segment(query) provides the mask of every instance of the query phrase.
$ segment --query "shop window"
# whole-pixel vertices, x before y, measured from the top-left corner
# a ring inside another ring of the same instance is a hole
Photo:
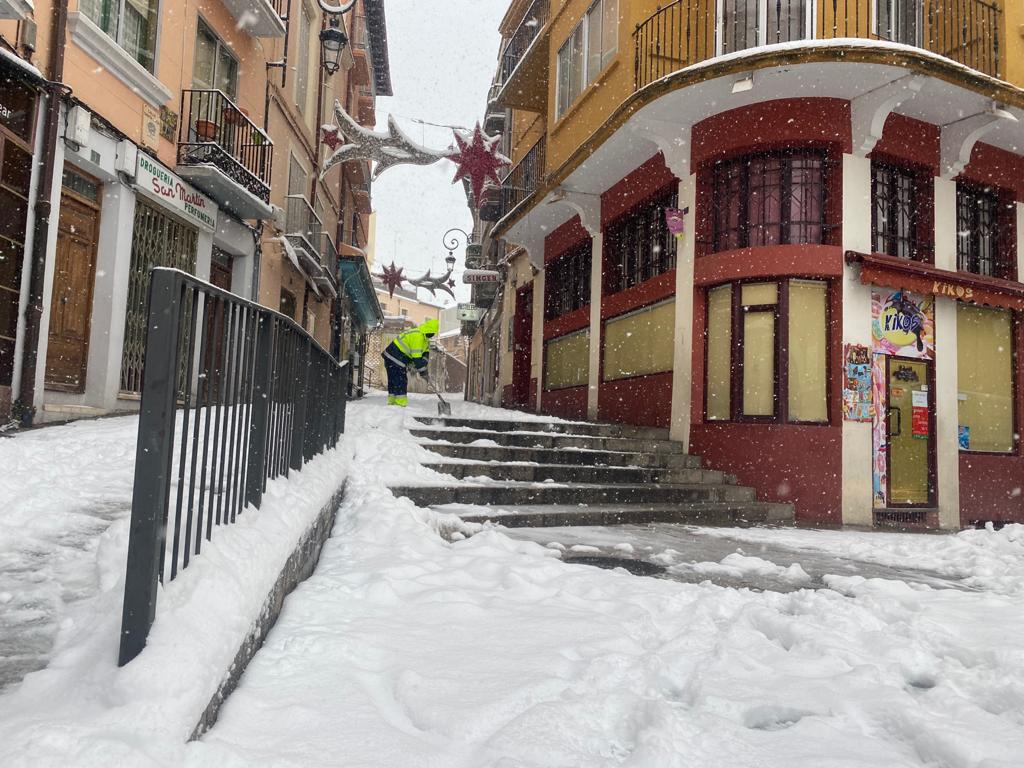
[[[604,380],[609,381],[669,371],[673,369],[675,303],[671,300],[609,320],[604,325]]]
[[[605,287],[606,294],[619,292],[674,269],[676,265],[677,241],[668,231],[665,219],[665,209],[677,207],[678,192],[674,183],[669,187],[609,225],[605,233],[604,243],[610,268]]]
[[[825,217],[825,155],[818,151],[760,154],[716,163],[713,172],[713,247],[716,252],[740,248],[786,244],[819,244],[824,242],[826,230]]]
[[[960,270],[991,277],[1011,279],[1013,275],[1013,268],[1005,251],[1005,245],[1002,241],[1000,223],[1001,204],[997,190],[964,182],[957,182],[957,245],[958,265]]]
[[[913,170],[877,161],[872,161],[872,248],[874,252],[909,260],[932,261],[932,239],[931,222],[926,220],[924,208],[927,196],[919,194],[919,181],[917,173]]]
[[[705,412],[707,420],[749,420],[823,423],[828,421],[827,386],[827,284],[820,281],[790,280],[779,282],[728,284],[709,290],[707,302]]]
[[[92,21],[149,72],[155,72],[155,53],[159,11],[159,0],[82,0],[80,7],[82,13]]]
[[[810,3],[806,0],[788,0],[784,3],[777,3],[772,0],[721,0],[720,20],[721,28],[719,37],[722,54],[759,46],[804,39],[812,37]]]
[[[588,238],[548,265],[546,269],[545,288],[545,319],[550,320],[580,309],[590,304],[590,292],[592,253],[592,241]]]
[[[559,50],[557,60],[557,91],[556,95],[557,117],[561,117],[579,97],[586,86],[593,82],[604,68],[614,57],[617,50],[618,34],[618,0],[597,0],[590,8],[585,17],[575,28]]]
[[[206,90],[219,90],[234,101],[237,97],[238,63],[228,46],[199,18],[197,25],[197,33],[193,72],[193,87]]]
[[[960,444],[962,450],[1004,453],[1012,452],[1014,448],[1013,365],[1013,334],[1011,312],[961,303],[957,305],[958,401]]]
[[[586,330],[545,342],[544,389],[551,390],[588,385],[589,372],[589,334]]]

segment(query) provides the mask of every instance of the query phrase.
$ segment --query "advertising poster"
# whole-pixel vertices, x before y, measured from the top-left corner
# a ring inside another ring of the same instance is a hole
[[[888,443],[884,404],[886,396],[886,357],[881,354],[872,355],[872,401],[880,406],[873,409],[872,425],[873,439],[873,500],[875,508],[885,508],[888,504]]]
[[[923,296],[900,290],[874,290],[872,294],[872,320],[873,352],[880,354],[927,360],[934,360],[935,335],[934,312],[934,299],[930,296]]]
[[[958,428],[958,437],[959,449],[966,451],[970,450],[970,426],[960,425]]]
[[[853,422],[870,422],[873,416],[872,397],[871,352],[867,346],[847,344],[844,347],[843,410],[845,420]]]
[[[912,434],[913,438],[928,439],[930,426],[929,421],[928,396],[928,391],[916,390],[912,393]]]

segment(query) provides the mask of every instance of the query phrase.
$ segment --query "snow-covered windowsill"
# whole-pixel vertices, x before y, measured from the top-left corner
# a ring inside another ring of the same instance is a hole
[[[153,107],[161,107],[173,97],[171,91],[90,20],[80,12],[70,12],[68,20],[72,40],[88,54]]]

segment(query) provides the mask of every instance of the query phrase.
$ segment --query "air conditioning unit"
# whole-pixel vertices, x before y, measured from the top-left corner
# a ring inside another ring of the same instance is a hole
[[[271,205],[272,213],[271,220],[275,228],[280,231],[284,231],[286,226],[286,212],[282,207],[275,205]]]
[[[138,147],[131,141],[124,139],[118,143],[115,164],[115,170],[120,173],[124,174],[131,178],[135,177],[136,173],[138,153]]]
[[[68,110],[65,134],[65,139],[80,147],[87,145],[90,140],[92,113],[82,105],[75,105]]]

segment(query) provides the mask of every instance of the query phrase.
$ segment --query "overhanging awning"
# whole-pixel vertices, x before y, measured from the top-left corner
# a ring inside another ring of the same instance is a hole
[[[929,264],[888,256],[847,251],[845,256],[847,264],[861,264],[861,283],[905,290],[920,294],[928,294],[960,301],[1020,311],[1024,311],[1024,287],[1021,283],[964,272],[945,270]]]
[[[380,306],[365,259],[361,256],[351,256],[342,254],[339,259],[340,263],[342,283],[344,292],[350,297],[359,321],[364,327],[371,328],[378,326],[383,320],[383,312]]]

